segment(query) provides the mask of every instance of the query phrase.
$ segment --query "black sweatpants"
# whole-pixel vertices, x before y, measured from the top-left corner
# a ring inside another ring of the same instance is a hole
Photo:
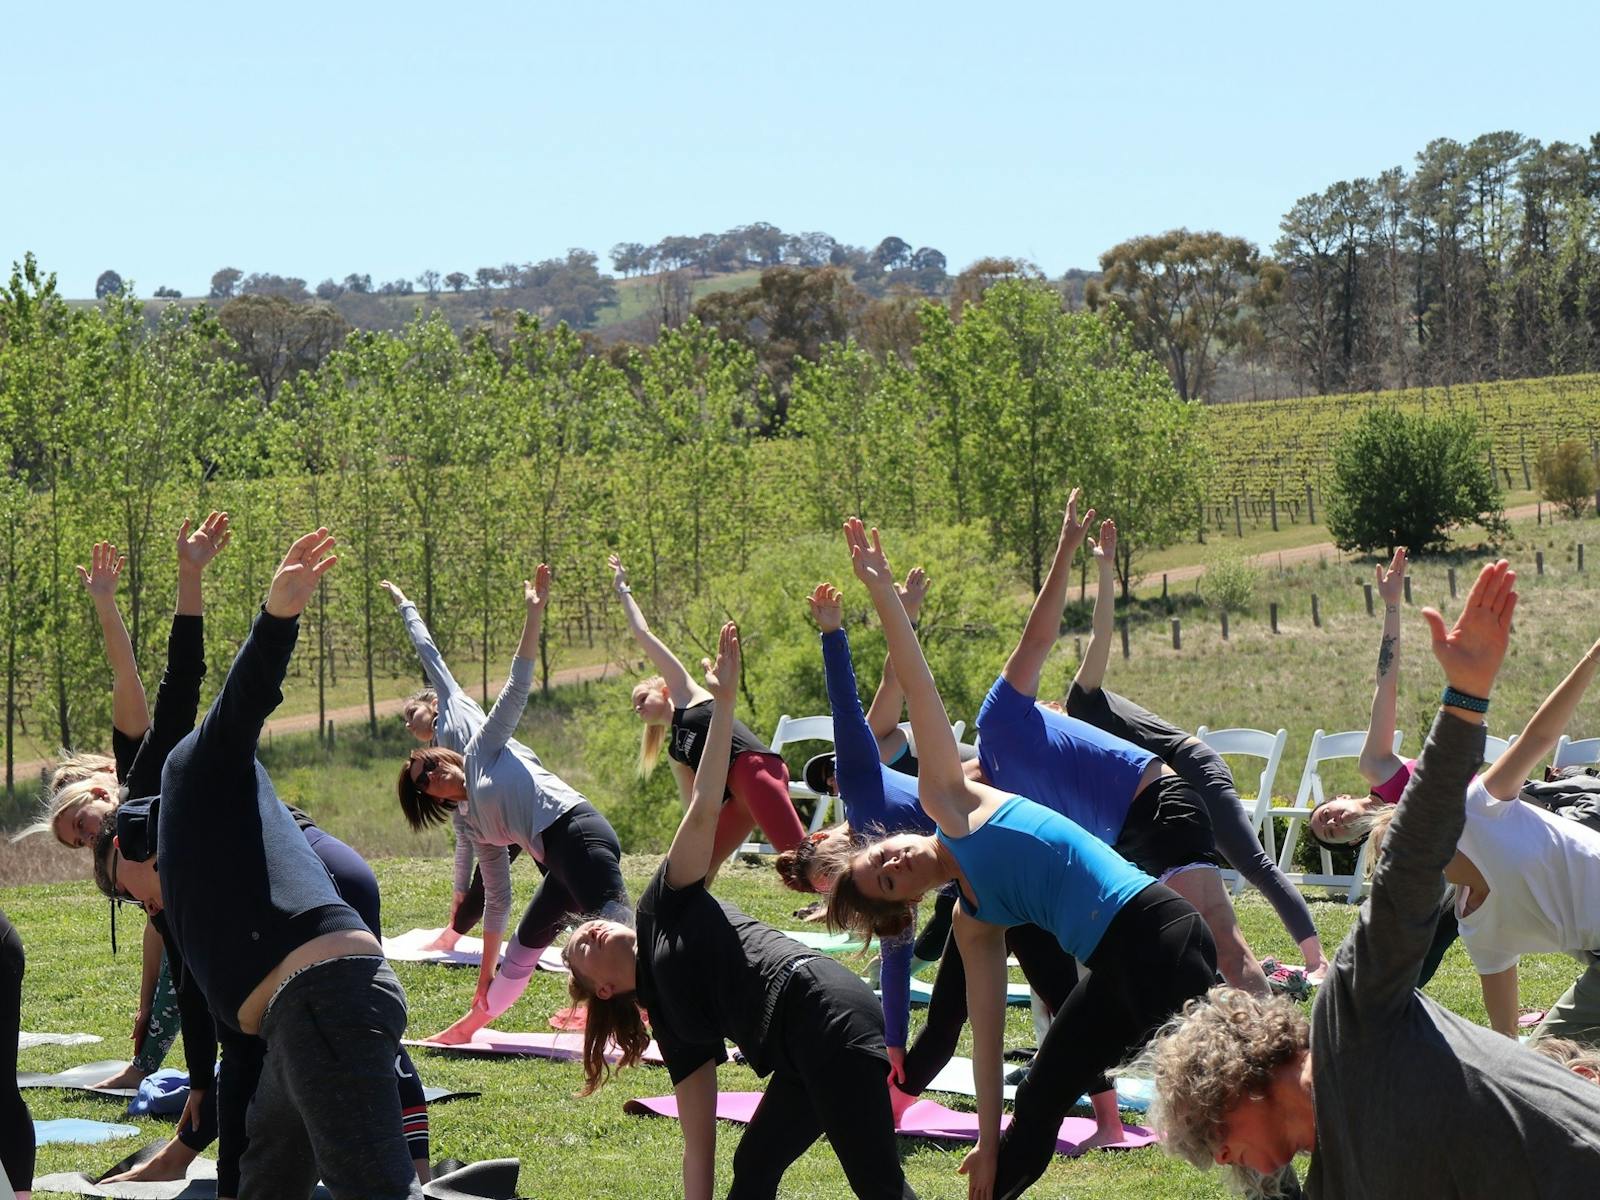
[[[880,1004],[870,989],[843,964],[822,955],[796,965],[780,997],[769,1027],[770,1059],[775,1065],[762,1099],[735,1152],[730,1200],[774,1200],[786,1169],[822,1135],[826,1135],[841,1164],[854,1195],[865,1200],[916,1200],[902,1170],[885,1079],[888,1067]]]
[[[1070,1108],[1116,1065],[1137,1052],[1166,1019],[1190,999],[1203,995],[1215,980],[1216,954],[1211,934],[1194,906],[1161,884],[1152,884],[1124,905],[1112,921],[1087,964],[1090,974],[1078,983],[1057,1012],[1026,1079],[1018,1088],[1011,1123],[1001,1137],[994,1193],[997,1200],[1020,1196],[1044,1173],[1053,1154],[1060,1125]]]
[[[906,1053],[903,1092],[918,1096],[953,1056],[968,1015],[967,983],[963,961],[953,933],[946,943],[930,997],[925,1024]],[[1008,952],[1016,956],[1029,985],[1052,1013],[1058,1012],[1079,981],[1077,962],[1061,948],[1053,934],[1036,926],[1028,925],[1008,928],[1006,936]]]
[[[21,936],[0,910],[0,1163],[14,1190],[31,1189],[35,1162],[35,1133],[30,1112],[17,1085],[17,1056],[25,956]]]

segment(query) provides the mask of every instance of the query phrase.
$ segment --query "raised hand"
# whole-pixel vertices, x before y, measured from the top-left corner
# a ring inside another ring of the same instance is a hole
[[[324,527],[300,537],[289,548],[271,582],[266,608],[269,615],[282,618],[298,616],[316,590],[323,576],[337,561],[337,556],[328,553],[336,541]]]
[[[387,593],[397,607],[404,605],[407,600],[401,589],[395,584],[387,579],[382,579],[379,585],[382,590]]]
[[[613,587],[620,592],[628,588],[627,571],[619,555],[614,553],[608,556],[608,565],[613,574]]]
[[[177,550],[180,569],[197,572],[202,571],[231,540],[230,518],[227,513],[212,511],[195,532],[190,534],[190,519],[184,518],[177,535]]]
[[[741,654],[737,625],[731,621],[724,624],[720,632],[717,658],[714,664],[708,659],[702,659],[706,687],[716,701],[725,702],[732,700],[735,696],[741,668]]]
[[[868,532],[859,518],[851,517],[844,524],[845,538],[851,554],[853,568],[856,575],[869,589],[882,588],[893,589],[895,581],[892,570],[882,549],[880,537],[876,528],[871,530],[869,539]]]
[[[543,562],[537,566],[533,580],[523,580],[523,587],[525,603],[530,611],[543,613],[550,596],[550,582],[551,574],[549,566]]]
[[[1451,687],[1470,696],[1487,699],[1508,647],[1512,616],[1518,597],[1514,589],[1516,574],[1505,559],[1482,568],[1453,627],[1447,630],[1442,616],[1435,608],[1425,608],[1422,615],[1429,625],[1433,651]]]
[[[77,564],[76,569],[85,588],[95,598],[107,598],[114,594],[127,558],[118,554],[115,545],[105,541],[94,543],[91,552],[91,563],[89,569]]]
[[[1063,519],[1060,537],[1061,544],[1075,549],[1082,544],[1095,515],[1094,509],[1089,507],[1080,520],[1078,514],[1079,488],[1073,488],[1070,493]]]
[[[1391,562],[1387,568],[1379,564],[1375,566],[1376,586],[1386,607],[1391,605],[1398,606],[1403,597],[1405,576],[1407,567],[1407,552],[1404,546],[1395,549]]]
[[[928,582],[925,569],[919,566],[913,568],[907,575],[903,584],[897,586],[897,590],[902,606],[910,620],[915,624],[920,614],[920,610],[927,593]]]
[[[808,597],[808,601],[813,618],[823,633],[834,632],[842,627],[842,613],[841,594],[835,586],[829,583],[819,583]]]
[[[1113,520],[1108,518],[1102,522],[1098,539],[1089,537],[1088,542],[1092,556],[1099,563],[1106,566],[1114,566],[1117,541],[1117,531]]]

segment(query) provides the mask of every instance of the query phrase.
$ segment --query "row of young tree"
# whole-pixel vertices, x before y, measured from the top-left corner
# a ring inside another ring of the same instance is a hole
[[[773,390],[751,347],[692,318],[646,347],[594,356],[574,331],[525,315],[462,338],[436,313],[395,332],[356,332],[314,366],[282,381],[268,403],[224,324],[206,309],[166,308],[152,326],[131,297],[73,308],[29,259],[0,291],[0,657],[4,657],[7,763],[23,730],[42,744],[101,741],[109,704],[97,627],[72,570],[96,539],[111,539],[130,556],[122,597],[140,663],[158,669],[173,568],[170,538],[181,517],[220,507],[234,514],[237,544],[212,568],[208,637],[219,671],[253,617],[277,552],[294,530],[326,523],[340,536],[343,563],[308,615],[297,665],[324,686],[364,676],[370,703],[378,676],[408,673],[412,658],[376,584],[391,576],[416,599],[464,677],[489,692],[505,670],[517,584],[537,560],[553,564],[558,584],[541,656],[545,679],[570,641],[602,639],[616,624],[603,561],[609,548],[622,551],[669,629],[682,600],[715,604],[719,581],[739,576],[757,552],[832,529],[850,512],[903,532],[953,529],[1036,585],[1055,541],[1064,480],[1078,483],[1128,530],[1119,546],[1125,578],[1139,553],[1192,529],[1204,464],[1193,407],[1176,398],[1159,363],[1137,349],[1120,316],[1067,311],[1047,283],[1002,281],[957,319],[937,303],[920,309],[921,339],[911,361],[883,360],[847,339],[795,374],[787,422],[775,422]]]

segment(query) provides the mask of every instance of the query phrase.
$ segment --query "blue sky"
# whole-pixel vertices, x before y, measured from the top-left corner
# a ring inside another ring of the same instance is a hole
[[[1291,202],[1336,180],[1406,164],[1429,139],[1511,128],[1543,140],[1585,141],[1600,128],[1599,6],[1589,0],[1500,3],[1189,4],[967,3],[433,3],[115,4],[7,5],[0,184],[0,254],[6,264],[32,249],[70,295],[89,295],[98,272],[112,266],[147,293],[163,283],[194,294],[220,266],[320,279],[360,271],[378,280],[563,254],[762,220],[870,245],[889,233],[946,251],[954,270],[986,253],[1026,255],[1052,273],[1085,265],[1121,238],[1182,225],[1218,228],[1268,244]]]

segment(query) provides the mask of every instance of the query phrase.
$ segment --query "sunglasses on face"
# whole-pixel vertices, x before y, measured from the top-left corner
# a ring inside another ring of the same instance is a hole
[[[420,760],[421,769],[412,774],[412,781],[419,789],[426,791],[431,776],[436,765],[425,760]]]

